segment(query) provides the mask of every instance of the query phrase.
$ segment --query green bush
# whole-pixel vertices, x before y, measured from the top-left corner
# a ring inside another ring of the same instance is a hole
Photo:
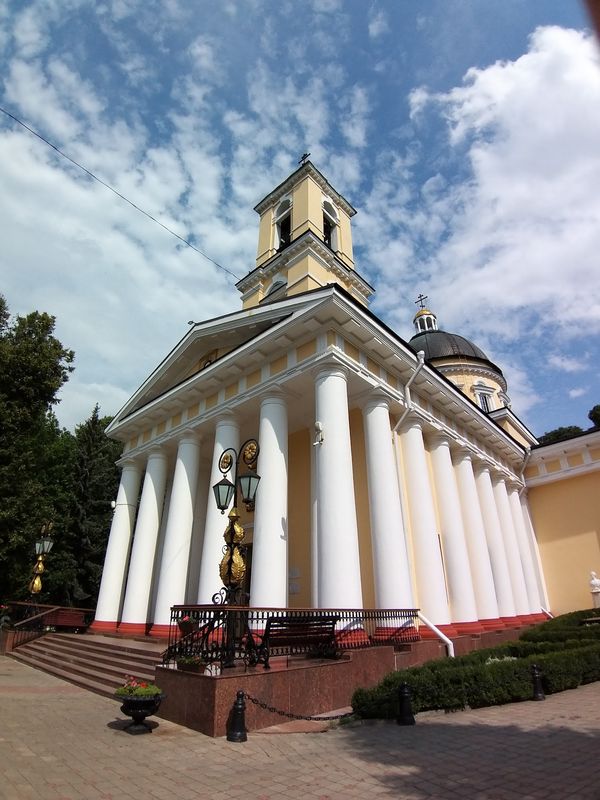
[[[576,687],[583,683],[600,680],[600,626],[581,626],[579,621],[590,615],[590,611],[579,611],[551,620],[522,635],[520,641],[478,651],[457,658],[431,661],[421,666],[390,673],[374,689],[357,689],[352,699],[353,711],[363,718],[395,718],[398,713],[399,689],[402,684],[407,683],[411,690],[413,712],[438,709],[457,710],[467,707],[475,708],[531,699],[533,694],[531,665],[537,663],[542,671],[544,691],[549,694]]]

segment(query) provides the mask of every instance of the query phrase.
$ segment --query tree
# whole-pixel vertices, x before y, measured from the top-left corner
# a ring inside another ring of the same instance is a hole
[[[100,418],[97,404],[90,417],[76,428],[70,474],[68,511],[61,523],[62,531],[52,552],[52,569],[48,573],[46,584],[52,601],[62,605],[94,606],[96,602],[112,513],[110,502],[116,495],[119,481],[119,471],[115,463],[120,455],[122,444],[109,439],[104,432],[111,417]]]
[[[73,352],[65,348],[54,335],[55,318],[45,313],[34,312],[11,320],[5,298],[0,295],[0,576],[3,594],[15,598],[26,596],[28,578],[33,562],[33,545],[44,521],[63,513],[68,480],[65,469],[71,434],[60,429],[51,409],[58,401],[56,396],[72,370]]]
[[[538,437],[538,442],[543,445],[559,442],[576,436],[584,432],[579,426],[568,426],[566,427],[560,427],[545,433],[542,436]]]
[[[593,423],[593,429],[600,429],[600,404],[596,404],[588,413],[588,419]]]

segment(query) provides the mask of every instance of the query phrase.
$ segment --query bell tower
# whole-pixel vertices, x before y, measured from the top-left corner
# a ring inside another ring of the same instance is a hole
[[[300,167],[256,205],[255,210],[259,215],[259,236],[256,267],[237,284],[244,309],[336,283],[340,285],[365,306],[375,290],[355,271],[352,246],[351,218],[356,212],[344,197],[337,192],[305,156]]]

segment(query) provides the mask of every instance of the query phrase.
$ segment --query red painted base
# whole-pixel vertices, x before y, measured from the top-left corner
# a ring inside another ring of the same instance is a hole
[[[537,612],[539,613],[532,614],[531,617],[532,617],[534,622],[537,623],[545,622],[549,619],[550,619],[547,615],[542,612]]]
[[[356,646],[364,646],[369,644],[369,638],[364,629],[360,628],[346,631],[336,631],[335,636],[336,642],[343,647],[344,645],[349,647]]]
[[[436,625],[436,627],[446,636],[452,638],[459,635],[456,625],[452,624]],[[419,627],[419,631],[421,639],[436,639],[440,638],[435,633],[425,625],[421,624]]]
[[[153,624],[148,632],[147,636],[148,635],[155,638],[169,638],[170,625],[166,624]]]
[[[503,621],[499,618],[490,618],[486,619],[478,620],[482,625],[486,631],[499,630],[505,630],[506,626]]]
[[[480,621],[473,621],[471,622],[459,622],[454,624],[459,635],[471,635],[480,634],[486,631],[486,629]]]
[[[94,620],[94,621],[87,630],[93,633],[108,634],[117,632],[117,621],[110,621]]]
[[[147,627],[147,623],[120,623],[118,626],[118,633],[133,636],[142,636],[146,634]]]

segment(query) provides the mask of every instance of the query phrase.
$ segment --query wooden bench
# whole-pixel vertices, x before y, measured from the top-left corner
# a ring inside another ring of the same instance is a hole
[[[304,653],[311,657],[335,658],[339,656],[336,645],[335,628],[340,616],[327,615],[329,616],[293,616],[269,617],[259,645],[252,647],[249,651],[246,661],[249,665],[263,663],[265,669],[270,669],[269,658],[273,655],[294,655]]]
[[[89,624],[87,617],[90,612],[82,609],[78,609],[60,608],[48,614],[44,619],[44,625],[57,628],[82,629],[87,628]]]

